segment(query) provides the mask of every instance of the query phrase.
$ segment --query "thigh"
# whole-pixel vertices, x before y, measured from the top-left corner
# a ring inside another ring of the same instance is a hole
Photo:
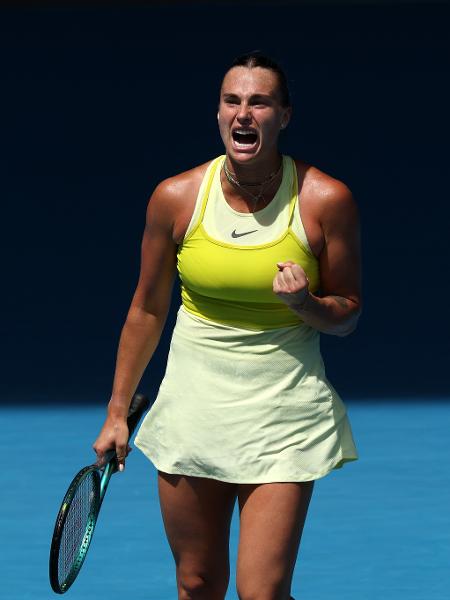
[[[229,532],[232,514],[236,496],[236,486],[210,479],[166,474],[160,472],[158,479],[159,494],[163,519],[167,536],[177,567],[177,575],[179,586],[200,579],[204,582],[219,580],[228,582],[229,566],[228,550],[229,544]]]
[[[240,515],[240,533],[238,557],[237,581],[240,598],[280,599],[289,598],[291,581],[304,524],[313,489],[313,481],[304,483],[273,483],[258,485],[240,485],[238,492]]]

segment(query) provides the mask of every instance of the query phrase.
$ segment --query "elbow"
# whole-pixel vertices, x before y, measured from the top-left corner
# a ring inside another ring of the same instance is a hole
[[[167,317],[167,310],[149,310],[139,306],[134,306],[132,305],[129,310],[124,327],[141,329],[150,327],[162,331]]]
[[[336,328],[333,334],[339,337],[346,337],[355,331],[361,314],[361,308],[358,308],[357,312],[354,313],[350,319]]]
[[[355,331],[356,327],[356,323],[355,325],[340,329],[333,332],[334,334],[335,335],[339,337],[346,337]]]

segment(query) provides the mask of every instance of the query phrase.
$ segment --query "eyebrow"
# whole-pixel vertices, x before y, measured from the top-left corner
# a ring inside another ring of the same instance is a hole
[[[253,100],[253,101],[258,99],[273,100],[274,96],[269,94],[257,93],[257,94],[250,95],[249,100]],[[239,95],[235,93],[229,92],[223,92],[223,95],[222,93],[224,99],[239,98]]]

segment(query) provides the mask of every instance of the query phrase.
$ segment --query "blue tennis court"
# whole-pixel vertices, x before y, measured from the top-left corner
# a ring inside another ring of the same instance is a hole
[[[297,600],[449,600],[450,591],[450,401],[369,401],[347,403],[361,459],[320,481],[316,487],[294,578],[293,593]],[[48,551],[56,513],[65,490],[75,472],[95,458],[90,446],[102,421],[104,409],[98,406],[67,407],[42,406],[17,409],[10,407],[0,408],[0,420],[2,425],[1,454],[5,459],[0,500],[0,518],[4,552],[2,559],[2,597],[6,600],[47,600],[55,597],[48,584]],[[90,552],[82,572],[67,596],[75,600],[122,600],[127,597],[137,600],[174,600],[176,596],[172,558],[164,536],[156,493],[156,473],[136,448],[129,458],[125,474],[114,476],[102,510]],[[237,524],[235,519],[232,530],[231,559],[236,556]],[[233,575],[226,600],[237,600]]]

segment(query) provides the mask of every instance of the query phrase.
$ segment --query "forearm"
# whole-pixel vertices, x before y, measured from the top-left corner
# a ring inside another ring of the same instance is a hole
[[[157,315],[147,312],[141,308],[131,307],[121,334],[118,350],[112,394],[108,407],[108,413],[117,417],[126,417],[131,399],[148,364],[158,344],[165,321],[166,315]]]
[[[321,297],[309,293],[300,304],[291,304],[290,308],[299,315],[303,322],[323,333],[340,336],[347,336],[355,330],[361,311],[360,302],[355,299],[346,298],[341,296],[332,295]]]

